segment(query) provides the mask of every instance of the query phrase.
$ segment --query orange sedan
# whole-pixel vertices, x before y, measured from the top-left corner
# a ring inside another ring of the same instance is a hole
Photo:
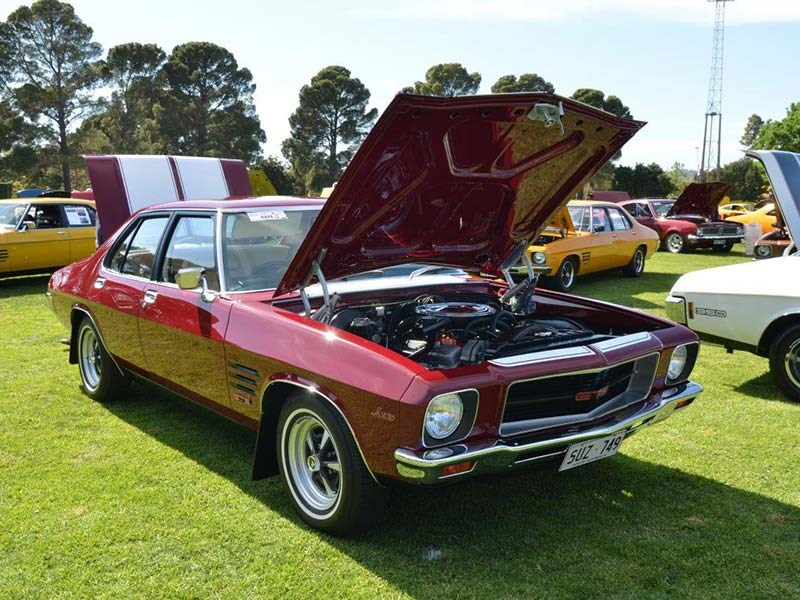
[[[622,269],[624,274],[633,277],[641,276],[644,271],[645,260],[659,248],[659,237],[656,232],[638,223],[616,204],[610,202],[574,200],[559,212],[550,225],[528,249],[528,253],[535,270],[542,274],[558,290],[567,291],[573,287],[576,276],[605,270]]]
[[[761,226],[763,234],[770,233],[775,228],[777,220],[776,213],[776,207],[774,203],[770,202],[751,212],[736,216],[729,217],[725,220],[736,222],[745,225],[752,222],[758,223]]]

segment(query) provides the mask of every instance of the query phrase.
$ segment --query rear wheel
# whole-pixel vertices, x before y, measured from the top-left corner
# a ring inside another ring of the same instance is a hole
[[[791,327],[777,337],[770,350],[770,370],[776,384],[786,397],[794,401],[800,402],[800,324]]]
[[[316,396],[299,393],[289,398],[281,411],[278,424],[277,449],[281,474],[290,492],[295,509],[303,520],[313,527],[335,535],[348,535],[368,529],[384,512],[388,498],[388,491],[377,484],[363,462],[354,440],[343,418]]]
[[[574,258],[569,257],[564,259],[554,277],[553,278],[554,287],[558,290],[563,292],[567,292],[573,287],[577,271],[577,264]]]
[[[685,243],[683,237],[679,233],[675,232],[671,232],[665,237],[663,245],[664,249],[671,253],[681,253],[684,249]]]
[[[640,277],[644,271],[646,253],[643,247],[638,247],[634,253],[634,254],[627,266],[623,268],[623,272],[626,276],[633,277]]]
[[[116,398],[121,390],[126,386],[127,380],[120,372],[103,345],[94,323],[88,317],[84,317],[79,325],[76,338],[77,342],[77,355],[82,387],[85,393],[95,401],[106,403]]]

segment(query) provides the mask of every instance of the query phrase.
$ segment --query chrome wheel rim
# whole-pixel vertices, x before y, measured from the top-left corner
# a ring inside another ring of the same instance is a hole
[[[667,245],[668,249],[672,252],[677,253],[681,251],[683,246],[683,240],[679,234],[672,233],[667,238]]]
[[[640,248],[634,255],[633,259],[633,263],[634,269],[636,273],[640,273],[643,269],[644,265],[644,258],[643,253]]]
[[[800,338],[797,338],[789,347],[785,356],[785,371],[792,384],[800,389]]]
[[[285,461],[292,490],[303,505],[317,515],[327,512],[334,508],[340,498],[342,486],[339,452],[334,439],[323,422],[309,411],[297,411],[289,420],[288,432],[284,431],[284,443]]]
[[[560,270],[560,282],[563,288],[568,288],[572,286],[574,279],[574,267],[572,261],[566,261],[562,266]]]
[[[85,385],[90,391],[94,391],[99,385],[102,371],[101,358],[100,354],[101,350],[98,338],[93,330],[89,326],[82,328],[79,344],[79,361],[82,378]]]

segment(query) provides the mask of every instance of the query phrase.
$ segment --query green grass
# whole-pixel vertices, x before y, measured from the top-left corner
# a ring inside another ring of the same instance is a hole
[[[67,348],[58,343],[66,334],[44,303],[46,276],[0,280],[0,598],[218,596],[222,597],[619,598],[800,598],[800,406],[786,401],[771,384],[765,359],[704,345],[693,377],[707,387],[703,396],[682,414],[627,441],[615,458],[561,474],[536,470],[474,480],[438,489],[399,489],[385,522],[361,539],[339,540],[308,529],[295,516],[278,480],[252,482],[249,477],[254,435],[196,406],[143,386],[133,386],[128,399],[108,407],[90,402],[79,390],[77,368],[67,364]],[[646,276],[634,281],[612,273],[579,280],[575,292],[662,314],[663,299],[680,272],[745,260],[741,252],[727,256],[699,252],[676,256],[660,253],[648,262]]]

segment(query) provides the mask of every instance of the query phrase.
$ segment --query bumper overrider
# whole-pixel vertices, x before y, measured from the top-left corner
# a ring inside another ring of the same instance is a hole
[[[653,396],[634,414],[615,422],[584,431],[542,439],[527,443],[501,440],[473,445],[462,443],[451,446],[453,454],[444,458],[426,458],[421,454],[405,448],[396,448],[394,455],[397,472],[406,482],[420,484],[435,484],[479,474],[504,472],[516,467],[526,466],[539,462],[556,460],[564,455],[570,445],[606,437],[624,431],[630,435],[642,428],[665,420],[677,410],[686,406],[703,391],[703,387],[695,382],[689,381]]]

